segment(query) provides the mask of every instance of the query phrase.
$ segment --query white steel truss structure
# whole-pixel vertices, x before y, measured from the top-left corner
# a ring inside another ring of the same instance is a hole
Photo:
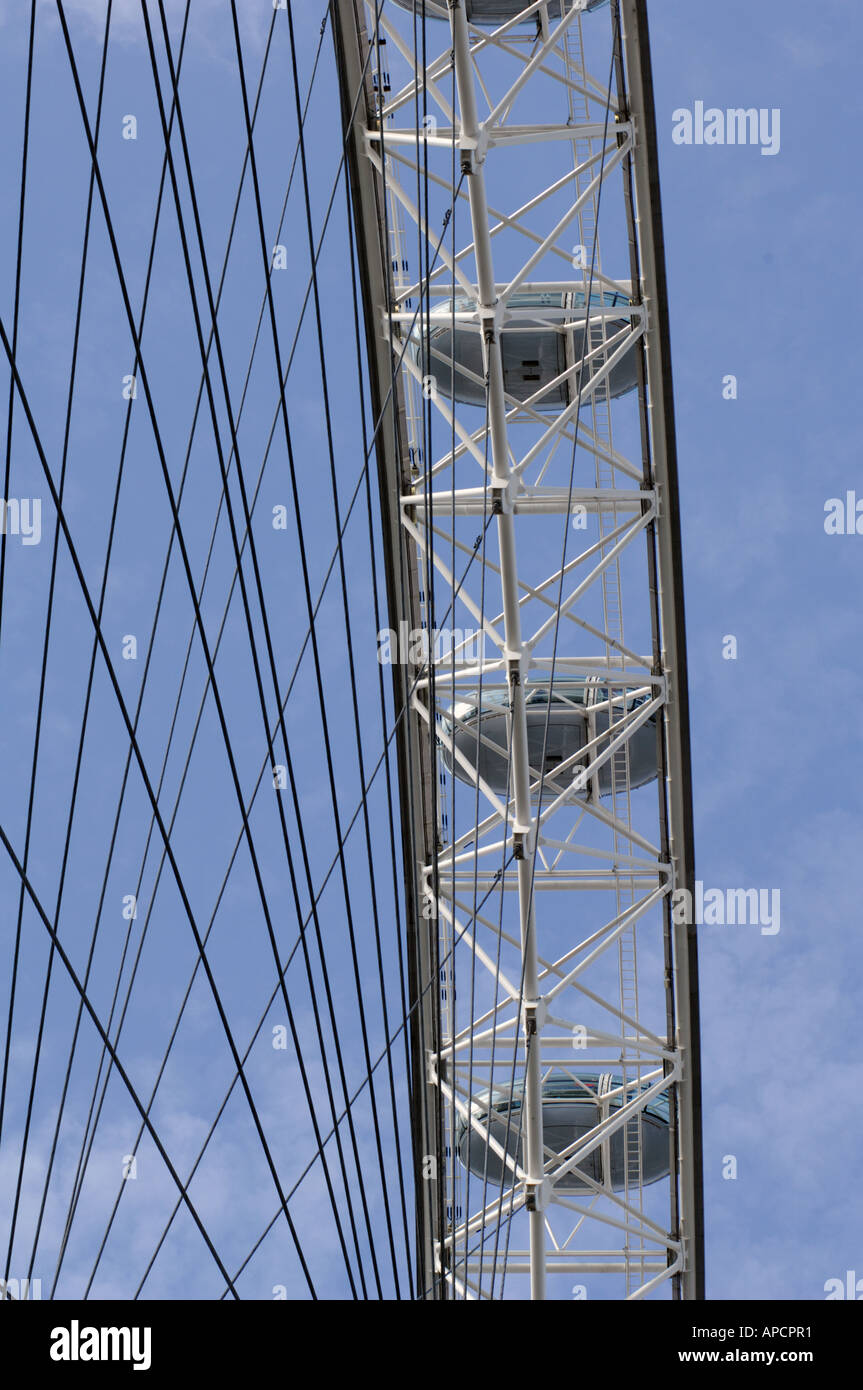
[[[426,1298],[703,1297],[697,991],[694,928],[675,920],[673,890],[692,886],[692,836],[679,524],[650,64],[644,0],[339,0],[337,38],[372,372],[391,621],[400,638],[394,668],[411,954],[414,1135],[421,1290]]]

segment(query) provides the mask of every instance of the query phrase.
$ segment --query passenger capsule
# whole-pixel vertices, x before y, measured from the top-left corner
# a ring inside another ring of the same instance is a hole
[[[504,23],[526,8],[530,0],[467,0],[467,19],[478,25],[495,25]],[[548,0],[547,6],[549,19],[556,20],[561,16],[561,0]],[[401,8],[411,11],[424,8],[423,0],[395,0]],[[587,11],[594,10],[605,4],[608,0],[588,0]],[[536,23],[536,11],[528,17],[527,22]],[[442,4],[445,0],[437,0],[438,4]],[[433,17],[439,17],[433,10]]]
[[[624,1190],[629,1146],[630,1182],[634,1182],[638,1157],[642,1182],[650,1185],[669,1174],[669,1099],[665,1093],[654,1098],[640,1113],[640,1157],[634,1142],[637,1132],[634,1119],[616,1130],[608,1141],[608,1170],[603,1152],[605,1145],[599,1145],[555,1185],[560,1191],[592,1191],[586,1179],[616,1191]],[[622,1076],[607,1073],[570,1075],[554,1071],[542,1085],[543,1144],[560,1154],[634,1096],[636,1088],[629,1084],[624,1097]],[[472,1113],[504,1151],[521,1164],[523,1087],[521,1082],[511,1089],[496,1089],[472,1100]],[[463,1117],[456,1129],[456,1147],[461,1162],[480,1180],[486,1175],[489,1185],[500,1185],[505,1161]],[[511,1179],[512,1168],[505,1169]]]
[[[566,288],[513,294],[508,303],[508,313],[500,337],[505,392],[521,404],[544,387],[550,387],[534,404],[536,410],[560,410],[577,399],[583,371],[586,381],[602,367],[610,353],[602,347],[602,324],[595,322],[588,330],[589,345],[585,351],[586,295],[584,289]],[[414,334],[413,350],[424,376],[432,375],[440,394],[466,404],[484,407],[486,394],[481,327],[478,318],[447,319],[447,314],[475,315],[476,302],[464,297],[436,307],[429,334]],[[636,354],[627,350],[606,378],[608,394],[614,399],[634,389],[637,383]],[[591,308],[629,307],[631,299],[617,291],[592,291]],[[629,318],[605,318],[605,341],[629,326]],[[580,367],[583,355],[598,348],[597,354],[585,370]],[[560,381],[555,380],[573,366],[577,370]]]
[[[549,701],[549,682],[531,682],[525,698],[531,781],[538,781],[544,771],[543,800],[553,800],[576,776],[581,766],[576,760],[554,783],[556,769],[596,737],[599,742],[584,763],[603,751],[609,740],[601,737],[610,725],[621,722],[625,707],[630,712],[651,698],[648,694],[628,695],[614,692],[610,707],[604,686],[583,678],[555,680]],[[443,723],[455,746],[473,768],[477,767],[477,744],[479,774],[494,792],[513,795],[508,758],[510,709],[508,690],[493,690],[482,694],[481,706],[471,702],[456,703]],[[656,716],[651,716],[627,739],[630,788],[642,786],[657,776]],[[626,770],[619,752],[603,763],[598,775],[600,795],[611,794],[613,762],[617,791],[625,790]],[[443,746],[444,764],[461,780],[473,785],[471,773]],[[575,788],[583,796],[589,788]]]

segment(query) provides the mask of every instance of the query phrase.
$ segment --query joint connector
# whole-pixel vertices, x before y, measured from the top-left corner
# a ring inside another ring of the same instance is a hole
[[[534,1000],[525,1001],[522,1011],[523,1030],[526,1038],[542,1032],[546,1024],[548,1015],[548,1004],[544,998],[538,998]]]
[[[535,829],[533,825],[524,829],[514,825],[512,834],[513,856],[516,860],[524,859],[533,853],[535,839]]]
[[[513,511],[513,506],[511,490],[511,486],[509,482],[492,481],[489,490],[492,515],[510,515]]]
[[[536,1180],[526,1179],[525,1184],[525,1209],[529,1212],[544,1212],[547,1206],[549,1197],[549,1185],[545,1179]]]
[[[520,686],[522,682],[521,673],[521,656],[508,656],[506,660],[508,682],[511,689]]]

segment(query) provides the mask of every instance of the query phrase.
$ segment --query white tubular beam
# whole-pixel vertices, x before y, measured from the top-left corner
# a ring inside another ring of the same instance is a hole
[[[492,490],[496,497],[506,652],[509,663],[511,721],[511,762],[515,809],[514,834],[521,837],[522,846],[530,846],[533,829],[526,715],[522,674],[523,652],[514,520],[509,500],[511,473],[507,443],[506,409],[499,320],[483,166],[473,152],[480,134],[467,19],[463,0],[450,0],[456,82],[461,118],[462,157],[468,188],[477,276],[478,306],[483,325],[488,388],[488,412],[493,471]],[[531,855],[523,851],[518,863],[526,1049],[523,1140],[530,1233],[530,1283],[532,1300],[546,1298],[545,1230],[542,1193],[544,1165],[540,1040],[538,1028],[537,955]]]

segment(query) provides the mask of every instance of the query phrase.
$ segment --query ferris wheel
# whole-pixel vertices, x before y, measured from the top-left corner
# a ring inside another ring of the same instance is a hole
[[[636,0],[337,0],[336,39],[373,388],[396,710],[409,947],[413,1157],[417,1197],[419,1296],[430,1299],[704,1297],[697,968],[694,929],[676,905],[694,878],[681,552],[664,260],[646,4]]]
[[[685,908],[694,880],[682,561],[665,273],[646,0],[275,0],[271,7],[148,3],[84,7],[32,0],[7,22],[2,55],[7,185],[16,191],[0,221],[0,382],[6,398],[0,541],[0,696],[7,732],[0,811],[0,1184],[0,1299],[672,1300],[704,1298],[698,988],[695,931]]]

